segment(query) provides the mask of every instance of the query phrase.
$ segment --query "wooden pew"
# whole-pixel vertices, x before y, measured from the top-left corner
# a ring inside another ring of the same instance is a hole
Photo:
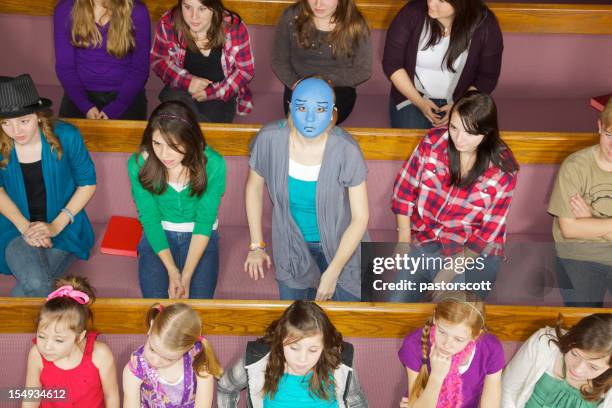
[[[422,325],[432,312],[434,305],[429,304],[359,303],[343,302],[322,302],[321,304],[340,332],[346,337],[392,338],[400,338],[410,331]],[[252,336],[261,336],[265,329],[291,303],[284,301],[208,300],[190,300],[186,301],[201,314],[204,324],[204,332],[209,335]],[[566,324],[571,325],[587,315],[612,309],[603,309],[547,307],[507,306],[488,305],[487,310],[488,329],[503,341],[524,341],[534,332],[545,325],[554,326],[559,313],[562,313]],[[132,334],[145,333],[144,319],[147,311],[153,301],[149,299],[106,299],[97,299],[92,307],[95,329],[105,334]],[[39,298],[6,298],[0,298],[0,333],[30,333],[35,331],[36,316],[43,300]],[[165,305],[174,301],[162,300]]]
[[[612,34],[612,5],[514,3],[490,3],[489,6],[498,17],[503,31],[507,32],[530,33],[600,34]],[[225,0],[225,6],[239,13],[248,24],[259,25],[275,25],[283,9],[294,2],[290,0]],[[404,3],[396,0],[357,0],[358,6],[373,29],[386,29],[395,15]],[[52,14],[56,0],[6,0],[0,3],[0,13],[10,13],[47,16]],[[176,4],[176,0],[145,0],[153,20],[157,21],[164,12]]]
[[[598,143],[598,135],[594,133],[554,133],[532,132],[503,132],[502,137],[511,148],[519,162],[525,164],[559,164],[568,155],[580,149]],[[80,129],[89,150],[95,152],[136,152],[147,122],[140,121],[114,121],[69,119],[68,121]],[[421,130],[362,128],[347,128],[359,144],[367,160],[405,160],[416,146],[425,131]],[[259,129],[261,125],[215,124],[202,124],[201,128],[208,143],[224,156],[248,156],[249,142]]]

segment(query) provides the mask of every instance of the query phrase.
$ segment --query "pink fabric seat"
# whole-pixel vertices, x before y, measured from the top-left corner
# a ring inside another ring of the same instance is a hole
[[[406,394],[407,384],[405,369],[397,358],[397,353],[403,340],[399,338],[384,339],[372,338],[346,338],[355,346],[355,357],[354,364],[356,368],[362,385],[371,407],[392,407],[397,406],[402,396]],[[1,355],[3,363],[0,367],[0,386],[7,387],[22,387],[25,381],[27,356],[33,334],[0,334],[0,342],[3,346]],[[128,360],[130,354],[146,340],[144,335],[130,334],[132,335],[103,335],[99,338],[108,344],[112,350],[116,360],[119,383],[121,387],[121,372]],[[208,336],[222,365],[227,366],[237,359],[244,351],[247,341],[255,338],[251,337],[226,336]],[[507,362],[521,344],[517,342],[502,342]],[[2,401],[0,407],[5,408],[17,407],[20,405]],[[381,360],[387,362],[385,371],[380,369]],[[245,407],[244,398],[242,398],[239,407]]]
[[[557,167],[552,165],[522,165],[508,220],[507,261],[503,263],[497,279],[496,288],[489,299],[491,303],[504,304],[562,305],[559,289],[555,288],[554,255],[551,233],[551,217],[545,212]],[[96,194],[86,209],[94,226],[96,243],[88,262],[78,261],[71,267],[70,272],[88,277],[101,297],[140,297],[136,258],[101,254],[99,248],[107,221],[111,215],[136,216],[126,171],[127,153],[91,153],[97,169],[98,184]],[[219,212],[220,256],[220,271],[215,297],[221,299],[279,299],[273,269],[266,273],[264,280],[252,281],[242,269],[250,240],[244,205],[244,189],[248,171],[247,157],[228,156],[227,161],[227,188]],[[368,193],[370,213],[369,230],[373,241],[392,242],[396,240],[395,219],[390,209],[390,199],[395,176],[402,162],[371,160],[368,164]],[[271,243],[271,206],[267,193],[264,193],[264,231],[266,242]],[[8,296],[14,284],[13,276],[0,275],[0,296]]]
[[[597,113],[587,105],[590,97],[608,92],[612,87],[612,78],[603,67],[612,66],[612,56],[603,52],[610,43],[610,35],[528,34],[505,32],[502,71],[494,96],[499,108],[500,125],[503,130],[545,131],[595,131]],[[14,75],[29,71],[42,94],[51,98],[57,111],[63,92],[55,75],[53,49],[52,20],[50,16],[37,16],[0,14],[0,32],[5,40],[0,46],[0,52],[14,56],[13,49],[26,49],[32,51],[3,61],[2,75]],[[237,123],[267,123],[282,116],[282,98],[283,86],[270,69],[269,58],[273,45],[275,27],[268,26],[248,25],[256,62],[256,74],[251,84],[255,107],[249,116],[236,118]],[[358,96],[354,112],[346,122],[346,126],[385,128],[389,126],[388,115],[388,96],[390,84],[382,70],[381,63],[386,32],[382,30],[372,30],[373,58],[373,76],[358,88]],[[163,84],[152,72],[146,87],[150,110],[158,104],[157,96]]]

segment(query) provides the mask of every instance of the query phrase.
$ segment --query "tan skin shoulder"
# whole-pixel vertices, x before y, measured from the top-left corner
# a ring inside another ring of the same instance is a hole
[[[114,358],[111,350],[109,346],[104,343],[99,341],[95,341],[92,353],[92,360],[95,366],[99,368],[103,366],[109,362],[109,360]]]
[[[42,370],[43,367],[42,358],[40,354],[36,345],[34,343],[31,348],[28,355],[28,362],[32,364],[34,368],[39,368],[37,369]]]

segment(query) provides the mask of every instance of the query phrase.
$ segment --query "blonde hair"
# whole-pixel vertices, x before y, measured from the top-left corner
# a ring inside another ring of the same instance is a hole
[[[106,7],[111,13],[108,32],[107,45],[107,52],[120,60],[135,48],[134,29],[131,15],[133,8],[133,0],[106,0]],[[73,46],[81,48],[96,48],[102,45],[102,36],[96,24],[93,9],[93,0],[75,0],[71,15],[72,19],[71,32],[71,42]]]
[[[39,127],[42,132],[44,137],[51,148],[51,150],[56,152],[58,161],[61,158],[63,150],[59,140],[53,130],[55,122],[52,111],[49,108],[35,113],[39,123]],[[14,146],[14,140],[8,136],[0,126],[0,155],[2,156],[2,160],[0,160],[0,169],[5,168],[8,164],[12,150]],[[4,119],[0,119],[1,122]]]
[[[604,109],[601,113],[600,115],[600,119],[602,127],[602,130],[607,130],[608,128],[612,126],[612,97],[610,97]]]
[[[168,349],[181,353],[186,353],[199,341],[202,345],[202,349],[195,357],[193,363],[193,370],[201,377],[206,377],[212,375],[218,379],[222,376],[223,370],[215,354],[211,344],[207,339],[201,337],[202,331],[201,327],[202,323],[198,313],[185,303],[175,303],[164,307],[159,302],[152,305],[147,314],[146,321],[150,328],[149,335],[155,335],[159,337],[162,345]]]
[[[38,329],[43,329],[54,322],[57,324],[65,324],[67,328],[74,332],[78,335],[85,331],[88,323],[93,321],[93,317],[89,306],[95,301],[95,292],[85,277],[69,276],[60,279],[55,282],[56,289],[68,285],[73,287],[73,289],[84,293],[89,297],[89,301],[85,304],[81,304],[69,296],[56,297],[47,301],[41,308],[38,315],[36,325]]]
[[[459,295],[453,293],[439,302],[436,307],[433,314],[426,322],[422,330],[421,342],[422,356],[422,364],[412,390],[410,390],[409,402],[413,403],[419,398],[428,382],[429,372],[427,367],[430,351],[428,342],[431,329],[435,321],[443,320],[453,324],[464,324],[470,328],[473,339],[477,338],[483,331],[486,331],[485,321],[486,315],[484,303],[475,296],[463,293]]]

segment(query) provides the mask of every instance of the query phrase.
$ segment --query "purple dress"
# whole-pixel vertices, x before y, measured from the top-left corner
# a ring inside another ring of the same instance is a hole
[[[496,373],[503,369],[505,363],[503,347],[498,339],[493,334],[485,333],[479,337],[476,342],[474,355],[467,370],[461,375],[462,381],[463,401],[462,408],[479,408],[481,395],[483,391],[485,376]],[[398,355],[401,362],[408,368],[416,372],[419,372],[422,362],[422,354],[421,341],[422,329],[417,329],[406,336]],[[429,363],[427,368],[430,370]]]
[[[202,349],[201,343],[197,342],[191,350],[184,354],[183,359],[184,372],[182,381],[175,384],[167,384],[159,380],[158,370],[149,365],[143,355],[144,345],[131,354],[128,367],[133,374],[142,381],[140,393],[141,397],[141,408],[194,408],[197,382],[196,375],[192,367],[194,358]]]

